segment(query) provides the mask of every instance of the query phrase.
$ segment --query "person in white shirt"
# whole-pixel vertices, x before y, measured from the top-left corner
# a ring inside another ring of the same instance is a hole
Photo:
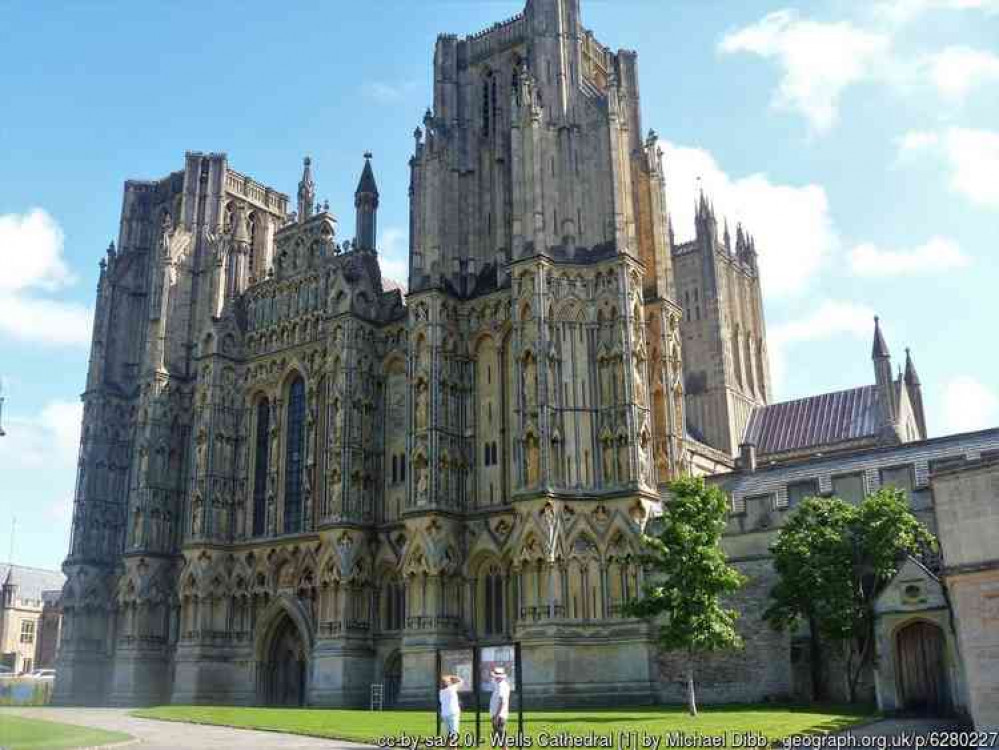
[[[441,688],[439,692],[440,710],[447,729],[448,737],[452,739],[458,737],[461,709],[458,695],[458,691],[463,684],[463,680],[454,674],[442,677]]]
[[[494,741],[505,742],[507,721],[510,705],[510,685],[504,668],[496,667],[491,671],[494,687],[490,701],[490,715],[493,729]]]

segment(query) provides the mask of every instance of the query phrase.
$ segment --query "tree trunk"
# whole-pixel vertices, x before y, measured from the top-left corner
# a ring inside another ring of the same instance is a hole
[[[812,697],[813,701],[818,702],[824,698],[824,687],[822,681],[822,661],[821,646],[818,636],[818,627],[813,617],[809,617],[809,647],[810,671],[812,687]]]
[[[694,680],[694,655],[690,652],[688,660],[688,673],[687,678],[688,700],[688,709],[691,716],[697,717],[697,709]]]

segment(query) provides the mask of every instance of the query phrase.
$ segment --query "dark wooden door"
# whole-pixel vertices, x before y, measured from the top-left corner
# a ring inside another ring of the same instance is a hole
[[[898,670],[901,705],[904,710],[926,715],[937,715],[946,711],[948,703],[944,668],[944,637],[940,628],[930,623],[921,621],[910,624],[899,631],[897,635]]]
[[[390,654],[385,663],[383,677],[383,703],[386,708],[394,707],[397,701],[401,682],[402,662],[400,653],[395,651]]]

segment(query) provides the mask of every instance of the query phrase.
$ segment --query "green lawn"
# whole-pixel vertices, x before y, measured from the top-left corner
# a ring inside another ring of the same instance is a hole
[[[660,737],[669,732],[698,733],[702,735],[727,735],[726,748],[734,747],[733,735],[758,732],[771,741],[791,735],[833,731],[870,719],[873,715],[870,710],[848,707],[730,706],[705,707],[697,718],[692,718],[679,706],[658,706],[649,708],[533,711],[524,713],[524,733],[534,739],[534,748],[538,748],[540,735],[559,732],[581,737],[593,732],[600,736],[613,738],[615,747],[620,734],[635,732]],[[135,711],[134,715],[149,718],[286,732],[373,743],[384,737],[434,735],[436,717],[429,711],[386,711],[188,706],[164,706]],[[461,728],[462,734],[474,731],[474,714],[465,710]],[[482,714],[483,739],[488,736],[489,726],[487,711]],[[516,716],[512,713],[508,727],[509,732],[516,732]],[[666,750],[664,740],[657,750]]]
[[[129,735],[118,732],[112,732],[67,724],[20,717],[6,712],[0,712],[0,746],[6,750],[41,750],[86,747],[119,743],[131,739]]]

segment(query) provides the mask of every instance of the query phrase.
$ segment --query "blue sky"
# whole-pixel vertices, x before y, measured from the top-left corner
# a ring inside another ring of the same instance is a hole
[[[608,47],[638,50],[644,127],[657,129],[664,147],[671,208],[678,237],[690,236],[697,176],[721,212],[748,225],[761,253],[772,364],[779,400],[871,382],[871,315],[878,312],[897,363],[910,345],[924,385],[932,435],[999,424],[999,360],[993,327],[999,314],[999,0],[893,0],[865,2],[583,0],[583,21]],[[352,196],[365,150],[372,150],[381,195],[380,240],[387,276],[404,277],[409,158],[413,132],[430,100],[432,48],[438,32],[472,33],[521,11],[520,1],[393,0],[365,3],[41,3],[0,1],[0,374],[4,378],[6,438],[0,439],[0,555],[17,515],[16,562],[56,568],[65,555],[97,263],[117,228],[124,179],[161,177],[182,167],[185,150],[226,151],[233,168],[293,195],[304,154],[313,156],[319,197],[329,199],[347,237],[353,226]]]

